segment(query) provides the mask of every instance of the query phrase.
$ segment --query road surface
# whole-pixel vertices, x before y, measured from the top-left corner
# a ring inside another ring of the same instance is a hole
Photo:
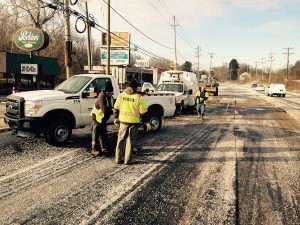
[[[63,148],[58,148],[47,145],[42,137],[35,139],[20,139],[5,132],[0,134],[1,143],[0,148],[0,224],[145,224],[149,225],[199,224],[300,224],[300,122],[281,109],[266,101],[262,95],[247,88],[221,84],[219,96],[211,96],[203,122],[197,119],[196,114],[188,113],[163,120],[163,126],[159,133],[149,135],[140,130],[137,146],[139,150],[138,163],[131,165],[115,165],[113,153],[94,157],[90,153],[90,127],[74,131],[71,142]],[[109,125],[111,147],[115,147],[117,128]]]

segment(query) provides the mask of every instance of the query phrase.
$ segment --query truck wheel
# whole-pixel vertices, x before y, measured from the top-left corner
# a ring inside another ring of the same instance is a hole
[[[218,96],[218,88],[216,88],[216,90],[214,94],[214,96]]]
[[[283,99],[285,96],[285,94],[282,94]]]
[[[176,109],[175,112],[177,115],[181,115],[183,112],[183,103],[176,105]]]
[[[149,133],[155,133],[159,131],[161,127],[162,123],[162,121],[161,117],[158,113],[152,112],[150,113],[149,114],[149,123],[150,123],[152,128],[150,132],[149,130]],[[146,131],[146,126],[144,126],[144,130]]]
[[[56,120],[48,126],[47,131],[46,129],[45,137],[48,144],[59,147],[60,146],[62,146],[66,144],[70,138],[72,134],[72,130],[66,119],[61,118]]]

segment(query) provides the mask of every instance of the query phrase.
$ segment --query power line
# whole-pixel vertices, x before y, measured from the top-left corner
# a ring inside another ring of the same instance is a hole
[[[190,42],[189,43],[187,39],[189,38],[186,35],[182,37],[184,37],[183,39],[190,47],[194,49],[194,47],[191,44]],[[182,31],[183,34],[185,34],[181,26],[179,26],[180,29]],[[184,39],[184,38],[186,38]]]
[[[169,21],[163,16],[155,6],[155,4],[154,6],[150,0],[148,0],[148,1],[158,14],[165,20],[168,25],[170,25]]]
[[[124,20],[130,25],[143,35],[152,41],[160,45],[160,46],[170,49],[174,49],[172,48],[162,44],[155,40],[150,37],[144,33],[136,27],[125,18],[111,6],[109,7]],[[103,0],[106,4],[108,3],[104,0]]]
[[[157,59],[161,61],[165,61],[170,62],[170,60],[168,60],[153,53],[132,42],[130,42],[130,44],[131,44],[141,50],[149,54],[148,56],[150,56]],[[87,20],[87,19],[86,15],[84,15],[77,11],[72,9],[69,6],[69,8],[65,10],[71,15],[77,17],[78,19],[81,18],[85,23]],[[100,28],[107,32],[107,29],[95,22],[93,27],[99,31],[103,32],[99,29]],[[60,2],[58,2],[54,3],[58,5],[57,10],[64,11],[64,4]],[[112,32],[110,32],[110,34],[115,36],[121,39],[125,42],[129,43],[127,40],[124,39],[116,35]],[[48,5],[49,7],[48,3],[46,3],[41,0],[40,1]],[[104,2],[106,3],[105,0]],[[95,27],[100,27],[98,28]],[[90,18],[90,15],[89,16]]]
[[[159,0],[164,8],[165,8],[166,12],[169,13],[169,14],[172,18],[174,15],[171,11],[163,0]]]

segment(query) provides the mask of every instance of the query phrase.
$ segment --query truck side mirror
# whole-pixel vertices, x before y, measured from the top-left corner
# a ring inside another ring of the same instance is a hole
[[[82,93],[82,98],[87,98],[89,94],[85,89]]]
[[[190,95],[193,94],[193,90],[192,89],[188,89],[190,90],[188,91]]]

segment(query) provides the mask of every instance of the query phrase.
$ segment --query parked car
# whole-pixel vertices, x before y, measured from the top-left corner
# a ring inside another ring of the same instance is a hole
[[[257,85],[258,86],[254,89],[257,91],[265,91],[265,87],[262,85],[261,84]]]
[[[255,83],[256,84],[252,84],[251,87],[252,89],[256,89],[258,85]]]
[[[278,97],[283,96],[281,97],[285,97],[286,93],[286,89],[285,84],[270,84],[272,85],[268,86],[268,91],[267,95],[273,97],[271,96],[277,95]]]

